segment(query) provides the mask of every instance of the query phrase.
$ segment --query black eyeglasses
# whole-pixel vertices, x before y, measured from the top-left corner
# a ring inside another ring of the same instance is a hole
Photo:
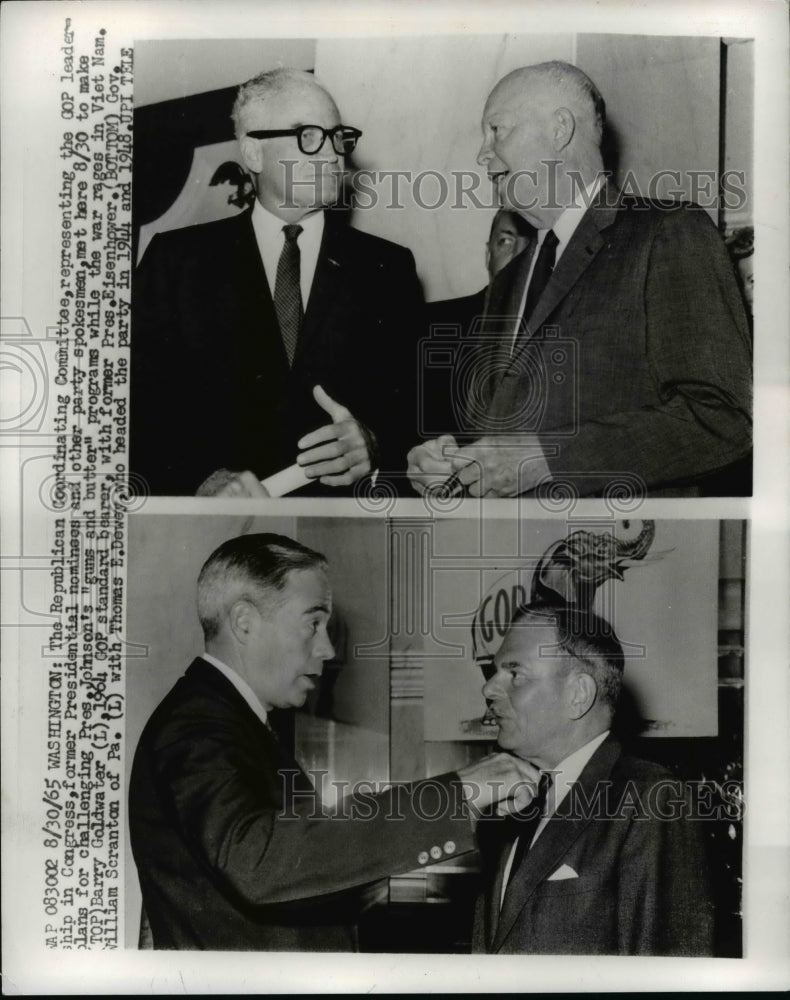
[[[316,125],[302,125],[292,129],[272,130],[256,130],[248,131],[245,135],[257,139],[262,139],[289,136],[296,136],[299,148],[302,153],[309,155],[317,154],[323,147],[327,137],[331,137],[333,148],[340,155],[349,155],[355,148],[358,140],[363,133],[358,129],[347,126],[339,125],[332,129],[326,129]]]

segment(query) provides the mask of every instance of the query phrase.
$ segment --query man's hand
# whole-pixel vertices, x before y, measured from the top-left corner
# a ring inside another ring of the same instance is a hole
[[[297,443],[300,450],[297,460],[308,478],[317,479],[324,485],[335,486],[349,486],[371,472],[376,439],[371,431],[353,417],[348,409],[335,401],[319,385],[313,388],[314,400],[331,416],[332,422],[305,436]]]
[[[267,498],[269,494],[255,475],[251,471],[247,470],[236,473],[226,469],[219,469],[212,473],[198,488],[195,496],[258,498]]]
[[[535,489],[539,483],[551,479],[551,474],[537,435],[485,436],[467,447],[462,448],[451,454],[452,469],[470,497],[514,497]]]
[[[445,483],[455,470],[446,451],[458,452],[458,444],[452,435],[443,435],[437,438],[414,447],[408,454],[407,475],[415,491],[421,495],[429,488]]]
[[[458,770],[465,796],[473,818],[496,802],[499,815],[508,815],[524,809],[535,797],[540,779],[540,770],[528,762],[506,753],[495,753],[484,758],[477,763]]]

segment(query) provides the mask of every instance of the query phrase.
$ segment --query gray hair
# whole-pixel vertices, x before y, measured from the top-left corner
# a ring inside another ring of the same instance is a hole
[[[320,87],[312,73],[285,67],[275,69],[260,73],[240,86],[231,113],[237,139],[241,137],[244,131],[242,123],[244,109],[250,104],[261,102],[280,95],[288,90],[296,90],[306,87]]]
[[[625,662],[623,648],[610,623],[587,608],[563,604],[533,603],[520,606],[513,615],[511,627],[528,627],[527,619],[535,619],[554,627],[559,650],[569,658],[568,671],[589,673],[595,681],[598,699],[613,712],[616,706],[621,688]]]
[[[207,641],[216,637],[229,610],[236,601],[245,599],[262,609],[267,606],[276,606],[278,596],[285,588],[290,571],[323,568],[328,564],[324,556],[285,536],[267,533],[245,535],[228,540],[218,547],[205,562],[199,574],[197,588],[197,606],[200,622]]]

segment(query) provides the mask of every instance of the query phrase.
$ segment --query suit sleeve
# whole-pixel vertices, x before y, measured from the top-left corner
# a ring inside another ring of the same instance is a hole
[[[451,773],[376,795],[360,792],[345,799],[335,817],[322,816],[319,797],[304,784],[298,790],[298,771],[282,773],[285,792],[262,779],[261,764],[239,746],[230,730],[219,729],[210,740],[181,739],[167,748],[159,792],[192,851],[226,891],[252,905],[279,903],[338,891],[394,873],[415,869],[431,860],[467,852],[475,846],[458,776]]]
[[[566,443],[550,434],[540,436],[553,475],[591,472],[584,484],[584,492],[599,492],[618,470],[639,475],[647,487],[687,479],[720,469],[748,455],[751,448],[751,355],[748,326],[732,268],[719,235],[706,214],[699,209],[687,208],[663,213],[652,242],[644,288],[645,339],[646,361],[659,404],[636,410],[613,413],[582,423]],[[560,454],[550,456],[558,446]]]
[[[403,479],[407,463],[406,455],[417,439],[420,421],[419,394],[422,388],[419,361],[419,341],[424,325],[424,302],[412,252],[399,249],[383,267],[382,300],[387,303],[384,313],[384,330],[379,332],[379,354],[375,362],[380,377],[369,376],[369,395],[365,405],[370,414],[369,425],[376,435],[378,446],[378,466],[383,474],[391,473],[392,484],[408,493]]]
[[[669,781],[651,788],[647,815],[633,820],[621,851],[618,868],[618,950],[622,955],[713,956],[713,911],[705,854],[696,822],[682,817],[682,812],[689,812],[690,800],[676,797],[677,782]]]

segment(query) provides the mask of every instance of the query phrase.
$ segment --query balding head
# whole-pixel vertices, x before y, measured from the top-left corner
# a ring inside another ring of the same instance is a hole
[[[601,147],[604,118],[604,103],[594,84],[583,72],[567,63],[549,62],[514,70],[498,82],[486,102],[482,121],[483,141],[477,161],[487,168],[502,206],[517,212],[538,229],[550,228],[565,208],[576,202],[579,192],[589,187],[602,170]]]
[[[508,74],[496,85],[489,98],[506,101],[514,108],[523,111],[537,101],[543,106],[552,110],[565,106],[574,116],[577,127],[583,131],[589,140],[600,146],[605,122],[605,103],[593,81],[582,71],[569,63],[558,61],[550,61],[517,69]]]

